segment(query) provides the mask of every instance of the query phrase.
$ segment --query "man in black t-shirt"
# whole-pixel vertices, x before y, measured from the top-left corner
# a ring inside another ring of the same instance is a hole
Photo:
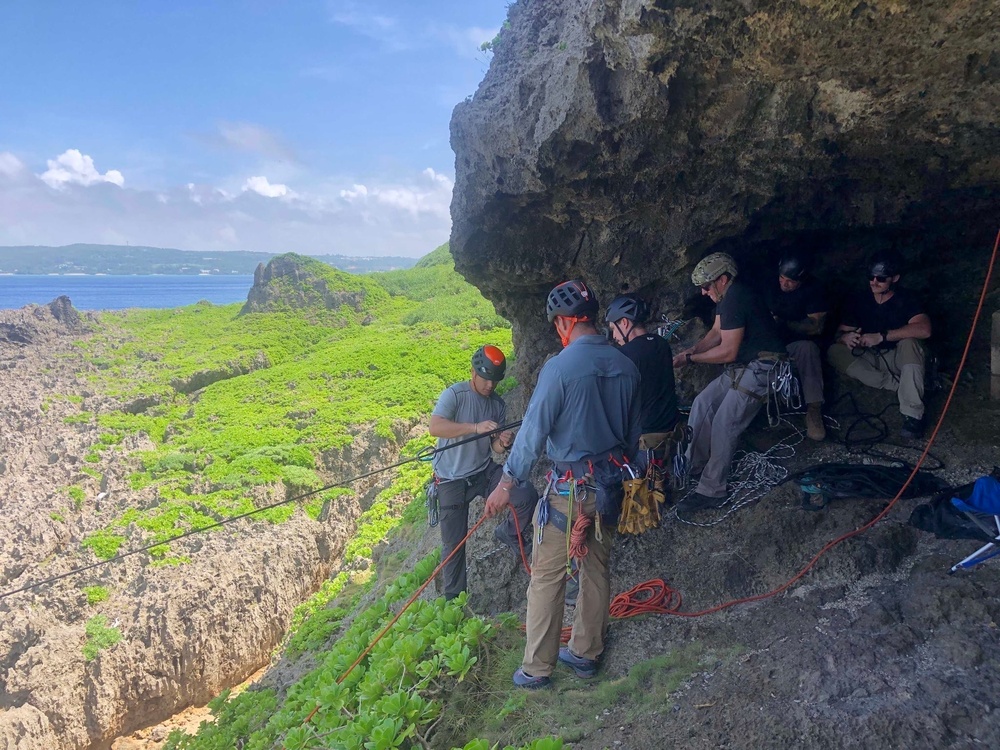
[[[829,309],[825,292],[819,281],[809,274],[807,264],[803,256],[797,253],[786,253],[779,262],[777,284],[768,287],[767,304],[796,368],[800,380],[803,399],[806,405],[806,420],[807,436],[814,440],[823,440],[826,433],[821,410],[824,390],[821,357],[818,341],[823,331]]]
[[[645,326],[650,316],[650,306],[643,300],[631,295],[618,296],[609,306],[605,319],[609,326],[609,333],[624,354],[636,364],[641,376],[639,395],[641,428],[640,449],[650,454],[635,457],[638,469],[645,473],[649,459],[663,462],[672,443],[672,433],[678,422],[677,398],[673,368],[673,353],[667,340],[657,334],[649,334]]]
[[[900,276],[901,260],[896,254],[882,253],[872,257],[868,270],[870,293],[863,293],[851,300],[846,308],[839,328],[837,341],[828,350],[829,361],[839,371],[869,386],[897,392],[903,421],[901,435],[906,438],[921,438],[924,430],[924,387],[925,353],[922,341],[930,337],[932,331],[931,322],[921,303],[911,292],[897,286]]]
[[[711,507],[722,507],[727,501],[727,482],[740,434],[747,428],[767,398],[771,370],[778,361],[787,358],[784,345],[764,302],[749,286],[736,280],[737,268],[735,261],[726,253],[713,253],[699,262],[692,273],[692,282],[717,304],[714,326],[691,348],[676,355],[673,363],[676,368],[692,363],[725,364],[725,371],[708,385],[694,400],[689,419],[692,435],[689,451],[690,473],[702,475],[695,491],[677,505],[679,510],[688,511]]]

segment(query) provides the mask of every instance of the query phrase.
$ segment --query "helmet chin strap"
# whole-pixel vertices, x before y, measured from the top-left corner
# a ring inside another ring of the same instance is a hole
[[[559,333],[561,342],[563,347],[564,348],[569,345],[571,336],[577,322],[590,320],[588,319],[590,318],[574,316],[558,316],[571,323],[565,334]]]

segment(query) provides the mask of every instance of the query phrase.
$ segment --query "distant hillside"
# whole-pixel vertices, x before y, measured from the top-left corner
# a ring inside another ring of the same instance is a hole
[[[150,247],[82,244],[58,247],[36,246],[14,246],[0,247],[0,273],[31,275],[36,274],[107,274],[111,275],[158,274],[184,275],[213,274],[253,274],[259,263],[266,263],[280,253],[265,253],[244,251],[202,252]],[[406,269],[414,266],[418,259],[398,256],[374,257],[354,257],[339,255],[312,256],[335,268],[353,273]]]

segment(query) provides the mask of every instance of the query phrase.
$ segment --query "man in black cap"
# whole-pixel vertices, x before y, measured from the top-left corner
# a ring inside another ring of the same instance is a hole
[[[788,352],[794,363],[800,379],[803,401],[806,405],[806,422],[807,436],[813,440],[822,441],[826,434],[822,412],[824,388],[819,340],[825,326],[829,305],[824,289],[817,279],[811,275],[804,254],[788,252],[779,260],[777,284],[768,288],[767,303]]]
[[[884,251],[874,255],[868,265],[869,293],[862,293],[848,303],[839,327],[837,341],[828,350],[829,362],[840,372],[869,386],[897,392],[903,420],[901,434],[905,438],[921,438],[924,431],[924,392],[925,350],[922,342],[931,336],[932,328],[930,319],[921,303],[913,293],[898,286],[901,272],[901,257],[894,252]]]

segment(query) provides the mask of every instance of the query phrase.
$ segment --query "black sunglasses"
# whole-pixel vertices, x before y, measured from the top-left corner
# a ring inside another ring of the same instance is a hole
[[[713,284],[715,283],[715,280],[712,281],[702,285],[700,287],[702,291],[708,291],[712,285]]]
[[[869,281],[874,281],[879,283],[883,283],[887,282],[890,278],[889,276],[875,275],[869,275]]]

